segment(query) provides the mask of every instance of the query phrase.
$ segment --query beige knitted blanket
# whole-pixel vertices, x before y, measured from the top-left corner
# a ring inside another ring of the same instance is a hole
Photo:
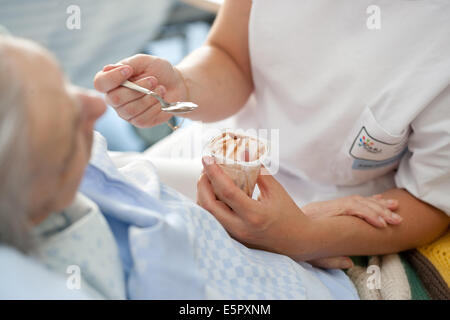
[[[348,275],[353,282],[357,290],[359,295],[362,300],[411,300],[411,291],[407,276],[400,259],[399,255],[395,254],[389,254],[391,255],[375,256],[371,257],[368,264],[368,267],[355,266],[347,271]]]

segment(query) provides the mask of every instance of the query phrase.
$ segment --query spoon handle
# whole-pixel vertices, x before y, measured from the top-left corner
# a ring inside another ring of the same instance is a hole
[[[127,80],[128,81],[123,82],[121,85],[130,89],[132,89],[140,92],[146,94],[150,94],[154,93],[154,92],[150,90],[140,86],[134,83]]]
[[[170,106],[163,98],[153,91],[150,90],[140,86],[134,83],[127,80],[123,83],[121,85],[130,89],[135,90],[142,93],[146,94],[151,95],[159,101],[164,112],[164,108],[166,108]]]

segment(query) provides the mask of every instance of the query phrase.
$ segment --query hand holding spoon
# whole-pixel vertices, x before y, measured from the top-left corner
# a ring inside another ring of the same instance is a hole
[[[123,83],[121,85],[130,89],[138,91],[145,94],[151,95],[159,101],[161,105],[161,110],[169,113],[176,114],[181,114],[190,112],[196,109],[198,106],[197,104],[190,102],[180,102],[170,103],[166,101],[160,96],[156,93],[152,91],[127,80]]]

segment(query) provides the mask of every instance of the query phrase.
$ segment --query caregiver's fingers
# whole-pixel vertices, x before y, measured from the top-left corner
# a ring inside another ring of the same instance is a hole
[[[332,257],[330,258],[325,258],[315,259],[307,262],[316,267],[322,268],[325,269],[347,269],[352,268],[354,264],[353,264],[352,260],[348,257]]]
[[[204,208],[204,209],[208,211],[221,223],[227,231],[232,230],[239,224],[239,220],[235,213],[221,201],[217,200],[212,186],[207,175],[204,172],[200,177],[197,183],[197,204]]]
[[[154,67],[159,63],[157,62],[162,60],[161,59],[157,57],[151,55],[143,54],[137,54],[130,57],[124,59],[119,62],[119,64],[122,64],[131,66],[134,71],[134,75],[139,75],[143,73],[149,69],[149,68],[154,69],[156,69]]]
[[[109,65],[105,65],[102,70],[104,72],[112,70],[117,68],[123,65],[124,64],[107,64]]]
[[[232,181],[215,162],[213,157],[206,156],[201,159],[206,173],[218,198],[231,207],[234,211],[242,216],[246,217],[251,214],[257,202],[253,200],[239,188]]]
[[[144,96],[146,94],[121,86],[120,86],[108,92],[105,99],[108,104],[115,108],[123,105],[129,102],[137,99]],[[158,80],[153,76],[149,76],[133,82],[140,86],[150,90],[154,90],[158,84]]]
[[[399,206],[399,204],[398,200],[394,199],[385,199],[382,195],[378,194],[371,197],[371,198],[377,201],[383,205],[390,210],[397,210]]]
[[[380,217],[382,217],[387,223],[392,224],[397,224],[401,223],[402,219],[399,215],[393,212],[386,207],[380,200],[376,200],[372,198],[364,198],[362,201],[378,213]]]
[[[374,209],[366,203],[364,202],[364,198],[360,196],[352,196],[345,199],[347,203],[346,203],[345,207],[348,209],[341,214],[346,215],[356,216],[364,220],[370,224],[376,227],[382,228],[387,227],[387,223],[380,214],[380,212]]]
[[[162,111],[160,103],[153,97],[149,95],[145,96],[129,103],[124,106],[117,108],[117,111],[120,116],[131,117],[126,120],[135,126],[140,128],[151,127],[165,121],[169,120],[173,116],[170,114]],[[165,90],[163,86],[158,86],[154,91],[161,96],[164,97]]]
[[[158,102],[153,96],[149,95],[143,95],[142,97],[138,98],[116,108],[115,109],[119,116],[125,120],[129,121],[134,118],[138,116],[151,108],[154,108],[153,113],[156,114],[159,110],[156,105]],[[164,93],[164,88],[160,86],[153,90],[158,94],[163,95]]]
[[[94,80],[94,85],[95,89],[101,92],[106,93],[119,86],[125,81],[130,78],[133,73],[133,68],[128,65],[122,65],[116,68],[106,69],[109,71],[101,71],[96,74]]]

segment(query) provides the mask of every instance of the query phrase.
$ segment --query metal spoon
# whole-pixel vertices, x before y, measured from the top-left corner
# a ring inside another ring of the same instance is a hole
[[[188,113],[196,109],[198,106],[197,104],[190,102],[182,102],[170,103],[166,101],[160,96],[156,93],[150,90],[140,86],[130,81],[126,81],[120,85],[140,92],[146,94],[151,95],[159,101],[161,105],[161,110],[169,113],[176,114]]]

